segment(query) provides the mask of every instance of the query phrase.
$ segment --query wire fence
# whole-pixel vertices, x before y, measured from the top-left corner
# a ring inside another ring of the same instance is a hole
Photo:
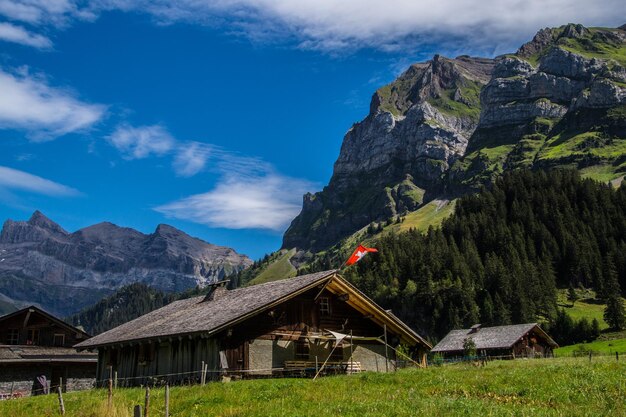
[[[217,370],[203,369],[185,372],[133,376],[129,377],[118,377],[116,372],[112,372],[110,377],[102,379],[93,379],[91,389],[107,388],[110,383],[115,388],[146,387],[156,388],[168,386],[179,386],[202,385],[206,382],[236,379],[287,378],[311,378],[321,371],[324,376],[355,373],[360,372],[360,363],[356,361],[336,362],[327,363],[322,369],[322,362],[308,366],[279,367],[243,370]],[[17,388],[8,392],[0,392],[0,400],[19,398],[55,393],[59,386],[65,393],[67,381],[49,381],[48,387],[34,388],[26,390]],[[411,367],[411,362],[396,365],[396,361],[389,360],[389,369],[395,370],[400,367]],[[381,370],[385,369],[381,363]]]
[[[136,387],[161,388],[167,386],[180,386],[203,385],[207,382],[238,379],[285,378],[313,378],[320,370],[321,364],[313,364],[305,366],[283,367],[243,370],[211,370],[206,368],[187,372],[171,373],[125,377],[118,377],[116,372],[111,372],[110,378],[93,380],[89,389],[98,389],[110,387],[114,389]],[[427,359],[427,366],[440,366],[452,364],[470,363],[479,366],[484,366],[489,362],[501,360],[523,359],[542,360],[548,361],[557,358],[575,358],[591,361],[595,358],[610,359],[620,361],[626,359],[626,352],[598,352],[588,351],[583,353],[575,351],[567,354],[559,354],[550,356],[482,355],[473,356],[463,355],[448,357],[437,355],[429,355]],[[0,392],[0,400],[6,400],[57,393],[59,386],[64,393],[71,381],[59,381],[48,381],[48,385],[43,387],[26,389],[18,387],[7,392]],[[326,376],[344,374],[351,374],[360,372],[360,364],[354,360],[350,362],[334,362],[326,365],[322,375]],[[389,360],[387,370],[393,372],[399,369],[414,368],[422,367],[414,360]],[[384,362],[379,365],[379,371],[386,370]]]
[[[428,366],[438,366],[446,364],[463,363],[477,363],[484,364],[489,361],[523,359],[546,360],[561,358],[582,358],[591,361],[595,358],[613,358],[617,361],[626,359],[626,349],[621,351],[607,352],[587,350],[574,351],[566,353],[553,353],[549,355],[532,354],[526,355],[515,355],[511,354],[499,355],[468,355],[446,356],[438,354],[433,354],[429,355],[427,360]]]

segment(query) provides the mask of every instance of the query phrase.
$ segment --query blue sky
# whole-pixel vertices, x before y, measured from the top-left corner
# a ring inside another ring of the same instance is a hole
[[[617,26],[625,8],[621,2],[609,0],[601,7],[580,0],[455,2],[446,0],[435,2],[305,1],[142,1],[0,0],[0,219],[25,219],[37,208],[70,231],[104,220],[150,233],[160,223],[168,223],[209,242],[232,247],[255,258],[279,248],[283,230],[299,211],[303,192],[320,190],[328,181],[345,132],[368,112],[371,93],[414,62],[428,59],[434,52],[454,56],[462,53],[490,56],[513,50],[540,28],[575,21],[591,25]]]

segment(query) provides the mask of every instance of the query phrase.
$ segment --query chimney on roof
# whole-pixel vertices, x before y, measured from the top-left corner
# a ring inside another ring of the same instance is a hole
[[[481,324],[474,324],[470,329],[469,334],[473,334],[478,332],[480,330],[481,326]]]
[[[216,300],[224,295],[228,292],[227,285],[231,280],[223,280],[219,281],[209,284],[209,291],[205,297],[203,302]]]

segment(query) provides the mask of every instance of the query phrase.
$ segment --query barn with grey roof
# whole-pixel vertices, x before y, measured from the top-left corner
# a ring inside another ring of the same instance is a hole
[[[79,350],[98,350],[98,379],[104,379],[112,370],[126,383],[132,385],[144,383],[148,379],[164,380],[174,383],[185,380],[203,378],[199,371],[204,364],[208,373],[207,379],[227,374],[241,376],[270,375],[292,369],[304,370],[316,367],[326,361],[336,369],[386,370],[393,366],[395,347],[401,344],[410,348],[416,363],[425,363],[425,355],[431,347],[424,339],[394,315],[384,310],[333,270],[231,290],[220,284],[214,285],[208,295],[177,301],[76,345]]]
[[[469,329],[452,330],[432,349],[432,353],[437,353],[447,356],[464,356],[464,347],[466,340],[471,339],[474,343],[478,355],[485,356],[535,357],[552,356],[553,350],[559,346],[537,323],[528,323],[526,324],[509,325],[490,327],[483,327],[479,324],[473,326]]]

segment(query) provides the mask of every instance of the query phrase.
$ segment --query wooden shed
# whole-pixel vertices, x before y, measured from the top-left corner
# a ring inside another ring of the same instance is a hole
[[[469,329],[452,330],[432,349],[431,353],[438,353],[447,357],[464,355],[464,344],[467,339],[471,339],[474,343],[477,355],[495,357],[548,357],[553,355],[553,350],[559,346],[537,323],[522,324],[488,327],[483,327],[479,324],[473,326]]]
[[[87,389],[93,387],[95,380],[97,356],[88,352],[78,353],[72,346],[77,343],[88,339],[89,335],[82,330],[68,324],[35,306],[31,306],[0,317],[0,396],[40,394],[56,387],[62,382],[62,390],[72,390]]]
[[[198,380],[203,362],[207,367],[207,379],[215,379],[223,375],[254,376],[271,376],[291,370],[319,369],[325,360],[338,367],[349,362],[361,369],[383,371],[394,368],[395,348],[401,344],[409,348],[417,362],[425,364],[425,355],[431,347],[426,341],[399,319],[379,306],[334,271],[326,271],[227,291],[226,286],[217,284],[208,295],[177,301],[166,306],[78,344],[77,349],[98,349],[98,379],[107,378],[110,367],[126,385],[135,385],[151,378],[175,383],[187,380]]]

